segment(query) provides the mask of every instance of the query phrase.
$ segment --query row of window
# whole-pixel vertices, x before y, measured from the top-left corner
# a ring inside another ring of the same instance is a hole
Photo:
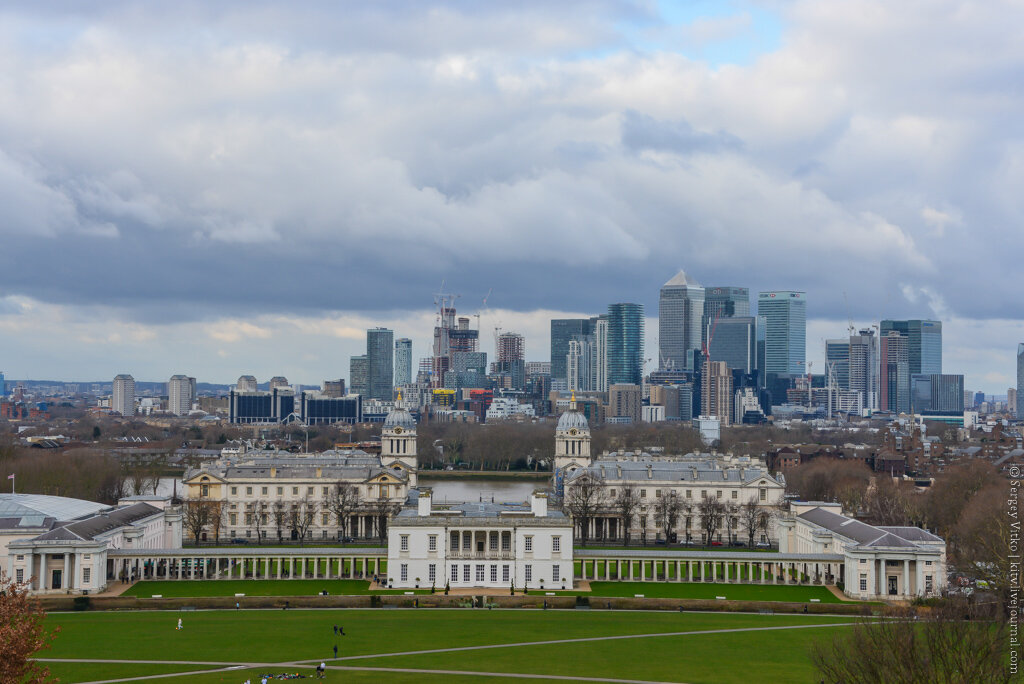
[[[767,488],[761,487],[758,491],[758,497],[760,501],[767,501]],[[686,499],[693,499],[693,489],[686,489],[684,495]],[[646,489],[639,489],[639,499],[647,499],[647,493]],[[700,498],[705,499],[709,498],[708,490],[700,490]],[[662,489],[654,489],[655,498],[662,498]],[[731,498],[737,501],[739,491],[734,489],[731,492]],[[716,490],[715,498],[719,499],[723,499],[723,490]],[[665,490],[667,496],[676,495],[675,490]],[[609,493],[611,497],[616,497],[616,491],[613,487]]]
[[[499,565],[495,564],[488,565],[482,564],[453,564],[450,568],[450,582],[459,582],[461,567],[461,582],[466,583],[474,582],[479,583],[487,581],[494,583],[498,582]],[[501,582],[506,583],[510,582],[511,576],[511,569],[509,565],[500,565],[501,573]],[[533,568],[532,564],[525,564],[524,569],[524,580],[528,586],[533,580]],[[553,565],[552,570],[552,583],[559,583],[562,579],[559,565]],[[403,582],[408,581],[408,565],[403,563],[400,567],[400,577]],[[428,568],[428,581],[433,582],[435,577],[436,567],[433,563]],[[489,569],[489,581],[487,578]]]
[[[501,533],[501,551],[509,551],[511,544],[511,533]],[[409,534],[403,534],[398,536],[400,541],[400,551],[407,552],[409,548]],[[552,553],[559,553],[561,549],[561,536],[553,536],[551,540],[552,544]],[[524,539],[524,552],[533,552],[533,535],[526,535]],[[428,551],[437,552],[437,535],[428,535]],[[489,550],[497,552],[498,544],[498,534],[490,534],[489,539]],[[470,532],[463,535],[462,547],[465,550],[471,550],[472,537]],[[452,551],[459,551],[459,532],[452,532]]]
[[[379,497],[385,497],[388,495],[389,485],[377,485],[377,493]],[[320,493],[323,498],[328,498],[331,494],[332,487],[328,486],[320,487]],[[312,497],[316,495],[316,487],[308,485],[305,489],[305,496]],[[301,488],[300,486],[290,486],[291,496],[299,496]],[[245,496],[253,496],[255,487],[251,486],[244,486]],[[229,486],[231,496],[238,496],[240,486]],[[277,496],[283,496],[286,488],[282,485],[275,488]],[[266,486],[261,486],[260,496],[268,496],[270,487]],[[202,485],[202,492],[203,496],[209,496],[209,485]]]

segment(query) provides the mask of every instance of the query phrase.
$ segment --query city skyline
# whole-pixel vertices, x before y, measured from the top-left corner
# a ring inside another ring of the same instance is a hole
[[[515,8],[459,5],[359,8],[259,6],[246,14],[226,6],[190,5],[187,11],[122,11],[129,2],[96,9],[35,4],[2,10],[9,78],[0,87],[11,106],[0,130],[1,235],[9,258],[0,272],[0,365],[9,377],[104,378],[130,367],[138,377],[158,379],[179,372],[228,382],[241,371],[306,380],[343,375],[366,330],[379,324],[414,339],[416,359],[424,355],[432,295],[444,279],[461,312],[491,314],[484,337],[498,324],[526,335],[532,359],[545,347],[549,318],[597,315],[613,302],[632,301],[656,312],[658,287],[681,267],[704,284],[808,292],[807,360],[823,359],[823,340],[884,318],[944,321],[945,366],[966,374],[968,385],[996,394],[1015,383],[1015,357],[1024,306],[1008,287],[1019,269],[1010,246],[1018,241],[1022,94],[1010,87],[1019,68],[1014,30],[1023,8],[993,2],[964,18],[941,3],[925,7],[805,3],[768,7],[740,2],[680,11],[651,3],[529,3]],[[357,287],[302,288],[309,274],[329,274]],[[284,360],[274,353],[298,333],[305,343]],[[649,317],[645,349],[657,349]],[[976,296],[982,264],[986,296]]]

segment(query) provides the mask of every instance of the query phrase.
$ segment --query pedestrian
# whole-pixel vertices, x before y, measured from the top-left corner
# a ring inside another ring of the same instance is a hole
[[[265,675],[263,675],[261,680],[261,684],[268,684],[268,677]]]
[[[236,610],[239,610],[240,608],[240,604],[237,600],[236,602]]]
[[[183,628],[183,622],[182,618],[179,618],[178,620],[176,629],[178,630],[182,630]]]
[[[326,667],[326,666],[325,662],[321,662],[320,667],[320,678],[323,679],[325,675]]]
[[[338,651],[338,647],[336,643],[333,648],[334,654],[334,658],[337,659]]]
[[[335,636],[336,635],[338,635],[338,627],[336,623],[333,627]]]
[[[345,636],[343,626],[339,626],[338,631],[340,636]]]

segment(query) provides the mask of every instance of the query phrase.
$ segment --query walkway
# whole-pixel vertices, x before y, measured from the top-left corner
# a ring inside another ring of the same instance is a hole
[[[539,646],[635,639],[791,630],[851,626],[854,622],[758,627],[731,628],[621,635],[493,644],[346,656],[329,660],[328,670],[359,671],[476,676],[526,679],[617,683],[622,684],[680,684],[656,681],[527,673],[493,672],[342,665],[338,663],[369,659],[471,651],[504,648]],[[303,660],[273,663],[259,662],[230,662],[63,658],[36,658],[41,663],[96,663],[154,665],[207,665],[211,669],[104,680],[88,683],[99,684],[149,680],[228,671],[251,668],[265,668],[269,671],[274,669],[296,667],[313,667],[323,660]]]

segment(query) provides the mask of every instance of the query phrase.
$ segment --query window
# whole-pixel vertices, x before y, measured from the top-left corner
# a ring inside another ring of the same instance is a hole
[[[201,485],[201,495],[204,496],[209,496],[209,485],[205,484]]]
[[[932,561],[925,561],[925,565],[927,566],[931,566],[932,565]]]
[[[502,565],[502,582],[508,583],[510,579],[510,565]]]
[[[329,513],[323,513],[322,516],[322,525],[325,526],[329,525]]]
[[[237,523],[237,513],[230,513],[229,516],[229,524],[233,526],[238,524]]]
[[[428,540],[428,550],[432,552],[436,552],[437,548],[437,535],[429,535]]]
[[[615,497],[616,495],[616,490],[613,488],[611,488],[609,493],[610,497]]]
[[[862,573],[860,577],[859,583],[861,592],[867,592],[867,575]]]
[[[737,499],[738,497],[738,493],[736,490],[732,490],[731,494],[731,498],[733,499]]]
[[[451,543],[450,547],[452,551],[458,551],[459,549],[460,537],[459,532],[451,532]]]
[[[498,533],[489,533],[489,550],[494,551],[498,551]]]
[[[472,534],[469,532],[463,532],[463,551],[470,551],[472,547],[471,548],[472,540]]]
[[[560,553],[560,536],[553,536],[552,539],[552,553]]]
[[[279,487],[281,486],[277,487],[277,495],[279,496],[283,495],[283,487]]]
[[[265,486],[261,488],[261,494],[265,496],[268,495],[268,487]]]
[[[400,535],[400,550],[406,553],[409,549],[409,535],[405,534]]]
[[[490,567],[490,583],[497,583],[497,575],[498,577],[497,569],[497,565],[493,564]]]
[[[453,583],[458,581],[458,565],[451,565],[451,574],[450,579]]]
[[[400,565],[400,578],[402,582],[408,582],[408,564],[404,563]]]
[[[646,493],[646,489],[641,489],[640,492],[640,498],[646,498],[647,494]]]
[[[251,486],[247,486],[246,489],[246,495],[248,496],[252,496],[253,492],[253,488]]]
[[[246,530],[246,538],[251,538],[251,530]]]
[[[688,489],[685,492],[685,497],[688,499],[692,499],[692,490]]]
[[[18,568],[16,571],[15,576],[16,582],[20,584],[24,583],[24,569]]]
[[[532,565],[528,564],[524,566],[524,573],[525,581],[528,585],[532,580]]]
[[[925,575],[925,591],[930,594],[933,590],[933,575]]]
[[[485,578],[485,566],[481,564],[475,565],[475,582],[483,582]]]
[[[721,491],[723,490],[717,490],[716,494],[716,498],[718,499],[722,499],[723,492]]]
[[[502,533],[502,538],[501,547],[502,551],[509,551],[511,543],[511,537],[509,533]]]
[[[235,486],[230,487],[231,495],[237,495],[237,487]]]
[[[24,555],[17,555],[16,558],[17,561],[20,562],[24,561]],[[88,558],[88,556],[85,557]]]
[[[432,583],[436,582],[436,564],[428,564],[428,581]]]
[[[533,536],[525,536],[524,541],[524,548],[525,552],[532,552],[533,548]]]
[[[463,566],[463,581],[468,583],[470,581],[471,567],[468,563]]]
[[[701,499],[707,499],[707,491],[705,490],[701,490]]]
[[[763,487],[759,489],[759,500],[762,501],[766,501],[767,499],[767,489]]]
[[[83,568],[82,578],[83,584],[87,585],[91,583],[91,566]]]
[[[314,487],[310,486],[308,487],[307,488],[306,495],[309,496],[313,496],[314,492]]]
[[[859,563],[862,564],[866,564],[867,560],[865,558],[861,558],[860,560],[859,558]]]
[[[655,490],[655,496],[656,498],[660,498],[662,495],[662,493],[660,489],[656,489],[658,490]]]
[[[293,496],[297,496],[298,494],[298,487],[293,487],[292,490],[292,494]]]
[[[552,582],[556,583],[560,582],[560,569],[559,565],[554,565],[552,568]]]
[[[322,487],[322,496],[326,498],[329,494],[329,487]]]

